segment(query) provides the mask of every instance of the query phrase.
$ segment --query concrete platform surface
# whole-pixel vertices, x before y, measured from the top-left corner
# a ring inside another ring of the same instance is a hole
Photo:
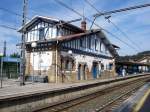
[[[139,111],[140,112],[150,112],[150,90],[149,88],[149,93],[148,91],[149,95],[148,96],[141,107]]]
[[[20,96],[28,95],[31,94],[44,92],[49,91],[54,91],[56,90],[70,88],[75,87],[82,86],[90,84],[98,83],[103,82],[110,81],[118,79],[122,79],[130,77],[134,77],[136,75],[131,75],[133,76],[120,77],[109,79],[99,80],[95,80],[87,81],[76,83],[57,83],[59,84],[51,83],[28,83],[27,85],[23,86],[16,85],[3,87],[4,88],[0,88],[0,100],[7,98],[15,97]],[[142,74],[137,74],[140,75],[144,75]]]
[[[132,96],[123,103],[120,107],[113,111],[114,112],[150,112],[150,82],[149,82],[146,84],[141,88]]]

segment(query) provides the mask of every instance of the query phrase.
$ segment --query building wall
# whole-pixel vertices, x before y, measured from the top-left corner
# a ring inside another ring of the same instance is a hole
[[[150,59],[148,58],[149,59],[144,59],[138,62],[146,63],[150,63]]]
[[[57,28],[55,24],[50,23],[46,22],[42,22],[42,21],[40,22],[30,26],[25,34],[25,38],[26,42],[31,42],[47,39],[47,40],[49,39],[56,38],[58,36],[63,36],[73,34],[77,32],[75,31],[71,28],[64,28],[66,27],[61,28]]]
[[[43,51],[39,52],[34,52],[26,53],[26,75],[29,76],[48,76],[48,78],[50,82],[54,82],[55,80],[55,55],[54,51]]]
[[[66,41],[62,43],[62,47],[66,49],[73,49],[87,52],[88,53],[93,53],[98,55],[100,55],[98,54],[107,56],[111,57],[111,53],[109,51],[107,46],[106,48],[106,46],[102,40],[99,36],[100,35],[94,34],[90,34],[92,35],[87,35],[83,36],[80,38],[79,38],[72,40]]]
[[[114,63],[114,59],[109,59],[99,58],[92,56],[83,55],[74,53],[71,55],[68,54],[68,52],[61,51],[61,57],[63,61],[61,64],[63,65],[61,73],[64,75],[63,79],[64,83],[66,80],[67,82],[70,81],[72,82],[82,80],[87,80],[94,79],[93,74],[93,67],[94,65],[92,64],[96,63],[97,65],[97,74],[96,78],[108,78],[113,77],[115,76],[115,72],[114,67],[115,69]],[[65,62],[69,61],[69,64],[70,66],[72,62],[73,64],[73,67],[69,69],[67,69],[65,67],[67,63]],[[110,66],[108,65],[112,63],[113,65],[111,69],[111,71],[108,66]],[[80,76],[78,75],[79,71],[80,70]],[[81,66],[81,70],[80,68],[79,70],[79,66]],[[104,68],[101,66],[104,65]]]
[[[94,79],[93,74],[93,63],[95,62],[97,65],[97,72],[96,79],[99,78],[103,78],[101,79],[113,77],[115,76],[114,67],[115,69],[114,63],[114,59],[109,59],[99,58],[92,56],[83,55],[74,53],[71,54],[73,55],[69,55],[68,52],[60,51],[58,51],[57,54],[57,65],[58,69],[57,80],[59,82],[77,82],[83,80],[89,80]],[[42,53],[36,52],[37,53],[30,52],[32,53],[27,53],[26,65],[26,75],[43,76],[48,76],[49,83],[50,82],[56,82],[56,52],[54,48],[52,51],[42,51]],[[111,64],[112,62],[113,66],[110,71],[109,66],[110,62]],[[71,68],[66,68],[67,63],[65,62],[69,61],[69,67]],[[80,76],[78,75],[79,69],[79,64],[81,67],[80,72]],[[34,60],[36,60],[33,65],[33,53],[34,55]],[[103,67],[102,68],[102,63],[105,66]],[[41,61],[41,65],[40,63]],[[33,73],[34,71],[34,75]]]
[[[41,46],[40,51],[37,47],[38,51],[33,53],[34,52],[29,51],[29,53],[26,53],[26,75],[29,75],[48,76],[49,82],[56,82],[58,79],[58,82],[71,82],[81,80],[87,80],[100,77],[105,77],[105,73],[109,78],[113,71],[113,67],[112,70],[109,70],[108,67],[111,62],[114,66],[114,60],[109,58],[105,59],[104,57],[110,57],[113,55],[108,51],[108,49],[107,44],[103,42],[104,40],[95,33],[91,33],[93,34],[83,36],[83,37],[72,40],[62,42],[61,47],[58,52],[57,50],[57,58],[56,55],[56,47],[52,47],[50,51],[43,51],[47,49]],[[26,42],[27,42],[31,43],[35,41],[39,41],[40,42],[42,40],[55,38],[58,36],[70,35],[71,34],[79,33],[70,28],[62,27],[64,28],[57,28],[54,24],[41,21],[38,22],[30,26],[25,34],[26,36]],[[72,49],[80,52],[84,52],[87,54],[83,55],[82,53],[73,53],[72,56],[68,56],[68,52],[64,52],[64,49],[68,49],[66,50]],[[92,72],[96,72],[96,76],[92,76]],[[56,76],[56,65],[58,69],[58,73]],[[77,74],[79,70],[81,74]],[[57,65],[56,62],[56,58],[57,60]],[[102,55],[103,57],[99,57]],[[94,69],[93,71],[93,67],[95,67]],[[55,77],[58,76],[57,78]]]

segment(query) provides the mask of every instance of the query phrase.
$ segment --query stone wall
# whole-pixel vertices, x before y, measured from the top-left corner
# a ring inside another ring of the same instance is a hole
[[[52,60],[48,63],[51,63],[47,70],[34,70],[34,74],[37,75],[44,75],[48,76],[48,81],[54,83],[57,81],[59,83],[77,82],[85,80],[91,80],[93,79],[92,70],[93,65],[94,61],[97,65],[97,68],[100,70],[99,73],[97,73],[97,78],[102,78],[102,79],[115,77],[115,70],[114,59],[107,59],[90,56],[77,54],[73,53],[72,55],[68,55],[68,53],[67,52],[63,52],[58,49],[57,52],[57,71],[58,69],[57,78],[56,80],[56,76],[56,48],[57,47],[53,46],[50,52],[51,54]],[[31,53],[26,53],[26,75],[32,75],[33,73],[33,67],[31,62],[32,62],[31,58]],[[106,65],[110,64],[108,63],[113,63],[113,67],[112,70],[106,70]],[[78,76],[79,68],[78,70],[79,65],[81,67],[80,70],[81,72],[80,77]],[[69,68],[66,68],[66,63],[67,59],[69,63]],[[101,66],[102,62],[104,65],[104,70],[102,70]]]

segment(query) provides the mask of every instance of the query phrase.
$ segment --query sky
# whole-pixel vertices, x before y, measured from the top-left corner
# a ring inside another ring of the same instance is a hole
[[[110,23],[102,16],[96,19],[95,23],[102,27],[102,28],[107,30],[115,35],[116,36],[113,36],[104,31],[105,34],[110,41],[111,43],[115,44],[120,47],[120,51],[118,49],[119,55],[132,55],[142,51],[150,50],[150,16],[150,7],[139,9],[138,9],[130,11],[113,14],[111,16],[110,20],[118,27],[119,27],[124,34],[121,33],[115,26]],[[23,0],[1,0],[0,7],[0,48],[0,52],[2,52],[3,46],[3,42],[7,40],[7,55],[11,54],[15,52],[19,52],[19,49],[16,48],[16,44],[20,42],[21,38],[21,34],[14,30],[2,27],[1,26],[2,25],[4,25],[19,29],[21,26],[22,21],[22,17],[19,15],[22,15]],[[55,1],[59,1],[57,0],[28,0],[28,9],[27,14],[28,18],[32,18],[37,15],[46,16],[55,18],[67,21],[79,18],[81,18],[81,17],[70,10],[62,6]],[[150,0],[87,0],[92,4],[101,12],[113,10],[127,7],[149,3],[150,3]],[[93,20],[93,15],[97,13],[97,11],[90,6],[90,5],[85,2],[85,0],[59,0],[61,1],[80,13],[91,20]],[[80,28],[80,22],[76,22],[72,24],[79,26]],[[91,25],[91,23],[87,21],[88,30]],[[98,28],[97,26],[93,26],[92,28]],[[124,42],[129,44],[128,45],[124,44]],[[9,12],[14,12],[17,14],[11,13]],[[2,10],[5,9],[7,10]]]

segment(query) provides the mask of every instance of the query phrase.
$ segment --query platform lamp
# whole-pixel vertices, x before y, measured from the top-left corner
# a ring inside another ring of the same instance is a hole
[[[34,81],[34,50],[37,46],[37,43],[35,42],[34,41],[31,45],[31,46],[33,49],[33,71],[32,80],[32,84]]]
[[[0,70],[1,78],[1,89],[2,87],[3,75],[3,53],[0,53],[1,61],[1,72]]]
[[[69,50],[68,53],[71,58],[72,55],[72,50]],[[72,68],[71,64],[69,64],[70,66],[70,77],[72,73]]]

